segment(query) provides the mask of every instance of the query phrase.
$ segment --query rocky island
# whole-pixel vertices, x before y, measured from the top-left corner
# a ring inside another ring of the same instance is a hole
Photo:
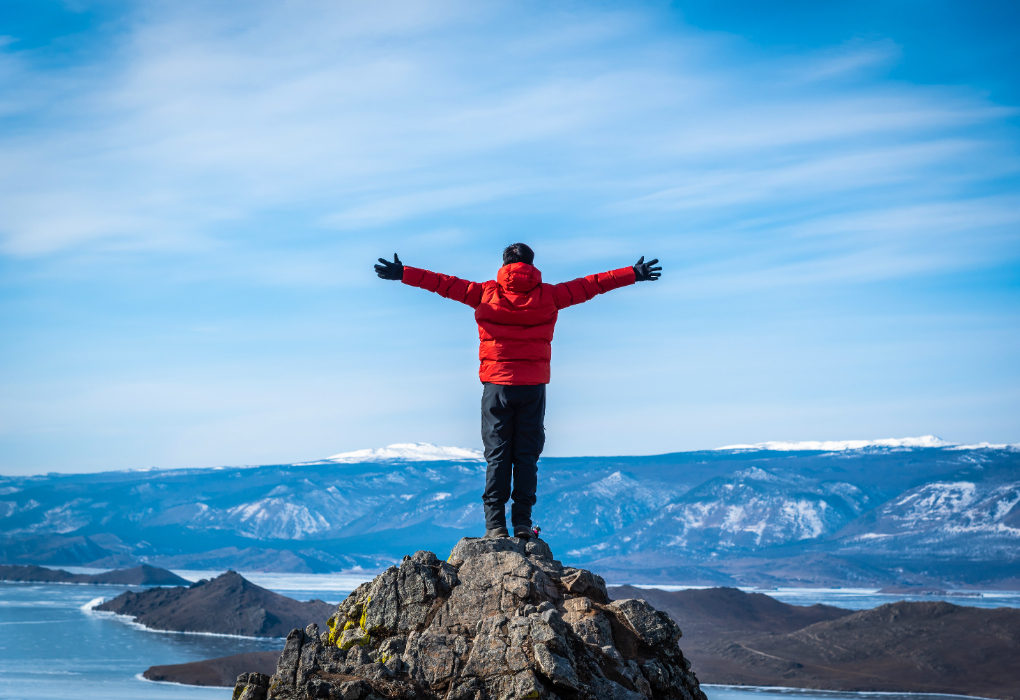
[[[421,550],[354,591],[334,612],[323,631],[314,623],[290,632],[273,676],[255,672],[241,674],[234,689],[233,700],[303,700],[307,698],[453,700],[483,700],[568,697],[586,700],[642,700],[652,698],[707,700],[678,644],[682,631],[667,614],[638,599],[610,600],[603,580],[589,571],[562,566],[542,540],[464,538],[456,546],[447,561]]]
[[[165,569],[144,564],[133,568],[109,571],[98,574],[75,574],[59,569],[53,569],[32,565],[0,565],[0,581],[17,582],[129,585],[150,586],[169,586],[190,585],[189,581]]]
[[[233,571],[228,571],[212,580],[203,580],[185,587],[153,589],[137,593],[129,591],[97,606],[96,610],[130,616],[137,622],[149,628],[168,631],[195,632],[261,637],[282,637],[296,625],[305,625],[310,620],[324,621],[333,611],[333,606],[320,600],[300,602],[257,586]]]

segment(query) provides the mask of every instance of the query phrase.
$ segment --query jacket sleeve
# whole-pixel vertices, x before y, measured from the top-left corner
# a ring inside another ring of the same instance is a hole
[[[556,307],[560,309],[587,301],[599,294],[636,283],[636,279],[633,267],[626,267],[607,272],[591,275],[560,284],[552,285]]]
[[[404,265],[402,282],[408,285],[421,288],[475,308],[479,306],[481,302],[483,284],[467,281],[459,278]]]

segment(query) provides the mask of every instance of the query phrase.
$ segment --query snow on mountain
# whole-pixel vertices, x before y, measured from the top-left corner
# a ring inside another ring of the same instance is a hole
[[[864,558],[884,557],[890,562],[964,556],[994,562],[1004,570],[1020,551],[1020,450],[983,445],[965,449],[928,437],[893,440],[766,444],[646,457],[545,458],[541,461],[535,520],[552,545],[576,563],[606,557],[654,563],[669,558],[712,563],[735,557],[782,558],[795,551]],[[215,566],[284,566],[326,571],[357,562],[371,565],[423,547],[441,554],[462,536],[482,534],[481,495],[486,467],[478,451],[425,444],[399,444],[380,449],[346,453],[313,463],[215,469],[0,478],[0,562],[82,565],[119,556],[127,562],[218,562]]]
[[[756,466],[735,472],[730,476],[713,479],[677,497],[646,519],[620,531],[608,541],[591,550],[577,549],[577,556],[649,550],[682,552],[699,558],[708,552],[748,550],[819,538],[835,532],[866,510],[870,499],[862,490],[849,483],[819,482],[801,477],[777,474]]]
[[[365,449],[342,453],[329,457],[326,461],[338,463],[364,463],[390,461],[478,461],[483,459],[482,451],[459,447],[439,446],[429,443],[396,443],[383,448]]]
[[[953,444],[946,449],[963,451],[972,450],[995,450],[1020,451],[1020,443],[1016,444],[994,444],[986,442],[971,444]]]
[[[251,503],[246,503],[227,510],[225,520],[234,525],[239,533],[245,536],[254,538],[293,539],[304,539],[311,535],[330,530],[332,525],[321,513],[310,510],[307,506],[291,503],[279,498],[267,498]]]
[[[646,484],[618,470],[606,476],[576,488],[568,487],[559,489],[549,495],[547,503],[541,509],[545,516],[540,524],[546,531],[586,539],[599,536],[607,536],[624,528],[640,519],[646,518],[663,506],[684,489],[661,484]]]
[[[985,481],[937,481],[911,489],[877,508],[870,518],[846,534],[848,543],[895,539],[903,541],[898,545],[884,541],[883,546],[916,546],[920,544],[947,544],[957,540],[957,548],[1002,545],[1018,550],[1020,546],[1020,479],[1002,481],[992,479]]]
[[[789,442],[773,441],[751,444],[739,444],[716,448],[718,450],[757,450],[780,451],[819,451],[832,452],[862,449],[872,447],[897,448],[933,448],[948,447],[952,444],[932,435],[917,437],[870,440],[816,441]]]

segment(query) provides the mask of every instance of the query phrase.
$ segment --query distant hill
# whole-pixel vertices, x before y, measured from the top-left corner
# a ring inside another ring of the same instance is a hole
[[[543,458],[536,522],[566,562],[598,570],[611,582],[827,586],[1020,587],[1020,497],[1020,450],[1015,446],[952,446],[931,437],[866,443],[770,444],[651,456]],[[345,454],[320,462],[252,467],[0,478],[0,563],[124,567],[145,563],[161,567],[317,573],[362,567],[365,571],[383,568],[416,548],[447,552],[460,537],[482,533],[481,502],[485,465],[472,451],[405,444],[386,449]]]
[[[647,600],[657,609],[667,612],[680,626],[683,632],[683,648],[693,644],[700,648],[717,640],[731,638],[734,633],[789,633],[819,622],[835,620],[853,614],[851,610],[825,605],[799,606],[788,604],[762,593],[746,593],[737,589],[724,587],[675,591],[620,586],[608,588],[613,599],[636,598]]]
[[[0,565],[0,580],[15,582],[36,582],[90,584],[108,584],[154,586],[167,586],[190,585],[189,581],[167,570],[147,565],[95,574],[73,574],[63,570],[46,568],[32,565],[24,566],[12,566]]]
[[[622,586],[609,588],[612,599],[641,598],[671,615],[684,632],[679,644],[702,683],[792,687],[854,691],[945,693],[1020,700],[1020,675],[1014,660],[1020,657],[1020,610],[966,608],[944,603],[896,603],[865,611],[854,611],[822,605],[792,606],[760,593],[746,593],[729,587],[671,592]],[[271,676],[280,653],[270,651],[150,668],[144,677],[190,684],[230,686],[239,673],[256,670]]]
[[[279,651],[251,652],[180,664],[152,666],[142,674],[147,679],[155,681],[171,682],[191,685],[233,687],[238,676],[243,673],[258,672],[271,676],[276,672],[277,662],[283,648]]]
[[[1020,674],[1015,661],[1020,655],[1020,610],[1009,608],[987,609],[956,606],[945,602],[899,602],[864,611],[851,611],[824,605],[792,606],[761,594],[723,588],[672,592],[628,587],[610,587],[612,598],[638,597],[669,613],[684,632],[679,644],[703,683],[797,687],[849,691],[872,691],[957,694],[1020,700]]]
[[[315,622],[325,629],[325,620],[335,611],[336,606],[317,600],[302,602],[271,592],[248,581],[236,572],[229,571],[212,580],[204,580],[186,587],[151,589],[140,593],[126,592],[98,606],[96,610],[131,616],[139,623],[152,629],[187,632],[200,632],[260,637],[285,637],[293,629]]]

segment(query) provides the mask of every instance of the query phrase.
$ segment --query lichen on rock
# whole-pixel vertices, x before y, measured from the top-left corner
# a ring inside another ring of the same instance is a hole
[[[255,673],[239,676],[233,700],[300,700],[318,698],[353,700],[411,699],[432,700],[514,700],[518,698],[597,700],[637,700],[664,698],[707,700],[677,643],[682,633],[670,617],[642,600],[611,601],[603,579],[589,571],[562,567],[542,540],[462,538],[445,563],[430,552],[419,551],[352,592],[328,621],[329,630],[320,634],[316,625],[291,631],[272,679]]]

